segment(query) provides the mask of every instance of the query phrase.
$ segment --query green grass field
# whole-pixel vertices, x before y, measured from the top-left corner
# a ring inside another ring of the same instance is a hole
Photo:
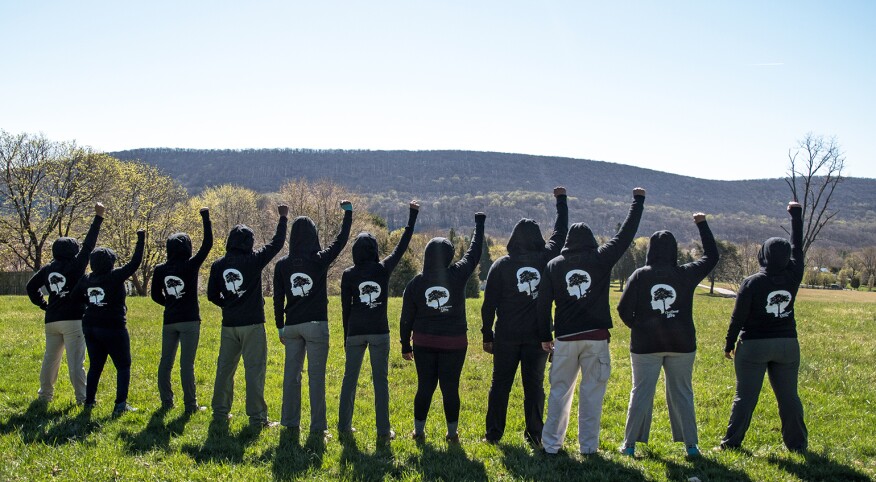
[[[427,443],[419,447],[405,436],[412,428],[412,402],[416,386],[414,365],[402,359],[397,342],[390,360],[391,421],[399,437],[388,447],[376,446],[369,364],[366,359],[360,379],[354,424],[358,429],[354,440],[327,439],[308,437],[306,393],[301,440],[279,427],[258,431],[248,428],[244,411],[243,366],[239,367],[232,422],[228,433],[210,428],[210,411],[186,417],[179,406],[167,413],[158,412],[156,372],[160,351],[161,308],[144,298],[128,300],[133,359],[130,403],[141,410],[116,419],[110,417],[115,387],[115,372],[109,363],[101,381],[97,407],[89,416],[74,404],[64,364],[53,402],[43,409],[35,402],[44,343],[41,312],[24,297],[3,297],[0,302],[0,480],[247,480],[251,479],[384,480],[684,480],[872,480],[876,477],[876,378],[872,365],[876,347],[876,303],[801,299],[797,306],[802,356],[800,388],[810,435],[810,452],[805,455],[790,454],[782,445],[775,400],[767,384],[742,452],[712,453],[726,425],[735,384],[732,363],[722,358],[723,339],[733,300],[701,295],[695,302],[700,346],[694,380],[703,458],[687,460],[681,443],[672,443],[662,388],[658,387],[650,444],[638,444],[639,458],[619,456],[631,380],[628,347],[629,331],[618,323],[612,333],[612,372],[602,418],[601,451],[597,457],[577,456],[577,432],[574,414],[565,445],[570,455],[548,459],[528,447],[523,441],[522,393],[518,381],[512,393],[506,436],[497,447],[481,442],[491,371],[491,357],[480,350],[480,300],[468,300],[470,347],[462,379],[461,446],[449,446],[443,441],[444,417],[437,391],[427,427]],[[202,299],[203,326],[196,370],[200,403],[209,406],[220,330],[218,309]],[[330,306],[332,341],[327,377],[329,424],[333,429],[337,419],[337,399],[344,370],[339,307],[334,297]],[[269,345],[266,397],[272,419],[279,419],[284,354],[271,323],[268,327]],[[390,320],[398,320],[400,299],[390,300]],[[174,389],[182,398],[176,373]],[[397,339],[397,323],[393,323],[393,338]]]

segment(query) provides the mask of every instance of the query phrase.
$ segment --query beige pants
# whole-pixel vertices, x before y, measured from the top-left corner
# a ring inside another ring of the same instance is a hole
[[[65,349],[67,353],[67,361],[69,376],[74,392],[77,403],[84,403],[86,395],[86,373],[84,367],[86,349],[81,320],[62,320],[45,324],[46,348],[40,375],[40,387],[38,395],[41,400],[51,401],[54,396],[54,386],[57,380],[62,356]]]
[[[241,357],[244,365],[246,389],[246,411],[251,423],[259,423],[267,421],[268,411],[264,396],[266,371],[267,345],[265,327],[263,323],[238,327],[222,326],[212,406],[213,416],[219,420],[224,420],[230,412],[233,400],[234,376]]]

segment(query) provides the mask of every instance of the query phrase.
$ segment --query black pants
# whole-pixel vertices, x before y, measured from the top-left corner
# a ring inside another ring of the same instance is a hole
[[[129,335],[126,328],[116,329],[93,327],[83,327],[84,334],[89,360],[89,367],[87,375],[86,397],[85,404],[94,403],[99,382],[107,357],[111,358],[117,372],[116,404],[125,403],[128,395],[130,379],[131,356]]]
[[[527,440],[537,442],[541,440],[545,399],[545,393],[543,387],[545,368],[548,355],[542,348],[540,343],[494,341],[493,346],[493,366],[492,385],[489,393],[486,420],[486,438],[491,441],[499,441],[504,434],[509,396],[514,380],[518,365],[520,365],[524,396],[523,405],[526,428],[524,434]]]
[[[440,384],[446,421],[448,423],[458,422],[460,409],[459,382],[467,349],[448,351],[419,347],[415,345],[413,349],[414,357],[418,378],[418,386],[414,401],[414,416],[416,420],[426,420],[435,389]]]

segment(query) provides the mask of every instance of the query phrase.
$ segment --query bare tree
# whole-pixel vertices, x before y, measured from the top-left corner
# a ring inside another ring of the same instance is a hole
[[[845,158],[836,139],[832,137],[828,139],[807,133],[797,146],[789,150],[789,166],[785,180],[791,191],[793,199],[802,204],[804,216],[803,250],[805,255],[816,240],[824,227],[829,224],[838,212],[830,210],[830,205],[835,189],[844,178],[843,173]]]

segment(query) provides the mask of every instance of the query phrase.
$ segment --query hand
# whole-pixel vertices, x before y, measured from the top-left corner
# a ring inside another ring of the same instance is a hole
[[[706,216],[703,212],[698,212],[693,215],[694,223],[698,224],[706,220]]]
[[[726,359],[733,360],[733,359],[735,355],[735,349],[724,353],[724,356]]]
[[[282,328],[278,328],[278,334],[279,340],[282,345],[285,345],[285,340],[283,335],[284,333],[285,326]]]
[[[287,205],[283,204],[277,206],[278,213],[280,217],[288,217],[289,209]]]
[[[279,339],[280,343],[283,345],[285,345],[285,340],[283,336],[281,335],[280,334]]]
[[[486,218],[486,214],[482,212],[476,212],[475,215],[475,219],[476,223],[482,223],[484,222]]]
[[[798,208],[802,209],[802,205],[798,202],[796,201],[792,201],[788,203],[787,209],[790,213],[791,209]]]
[[[410,209],[412,209],[418,211],[420,207],[420,205],[418,201],[416,200],[411,200],[409,204]]]
[[[408,361],[412,361],[414,358],[413,352],[402,353],[403,358]]]
[[[103,218],[105,213],[105,207],[102,203],[98,202],[97,202],[94,207],[96,217],[97,216]]]
[[[548,353],[552,353],[554,349],[554,345],[552,341],[548,342],[542,342],[541,344],[543,351],[547,352]]]
[[[566,195],[566,189],[567,188],[560,186],[553,188],[553,195],[556,197],[563,195]]]
[[[201,207],[199,211],[201,217],[206,219],[209,218],[209,208],[207,207]]]
[[[136,232],[138,240],[138,241],[145,240],[146,235],[146,231],[144,229],[140,229]]]
[[[353,210],[352,203],[348,200],[341,200],[340,203],[341,208],[346,211],[351,211]]]
[[[491,342],[484,342],[483,345],[483,349],[486,353],[493,354],[493,343]]]
[[[640,187],[636,187],[633,191],[633,196],[645,196],[646,194],[646,192],[644,188]]]

